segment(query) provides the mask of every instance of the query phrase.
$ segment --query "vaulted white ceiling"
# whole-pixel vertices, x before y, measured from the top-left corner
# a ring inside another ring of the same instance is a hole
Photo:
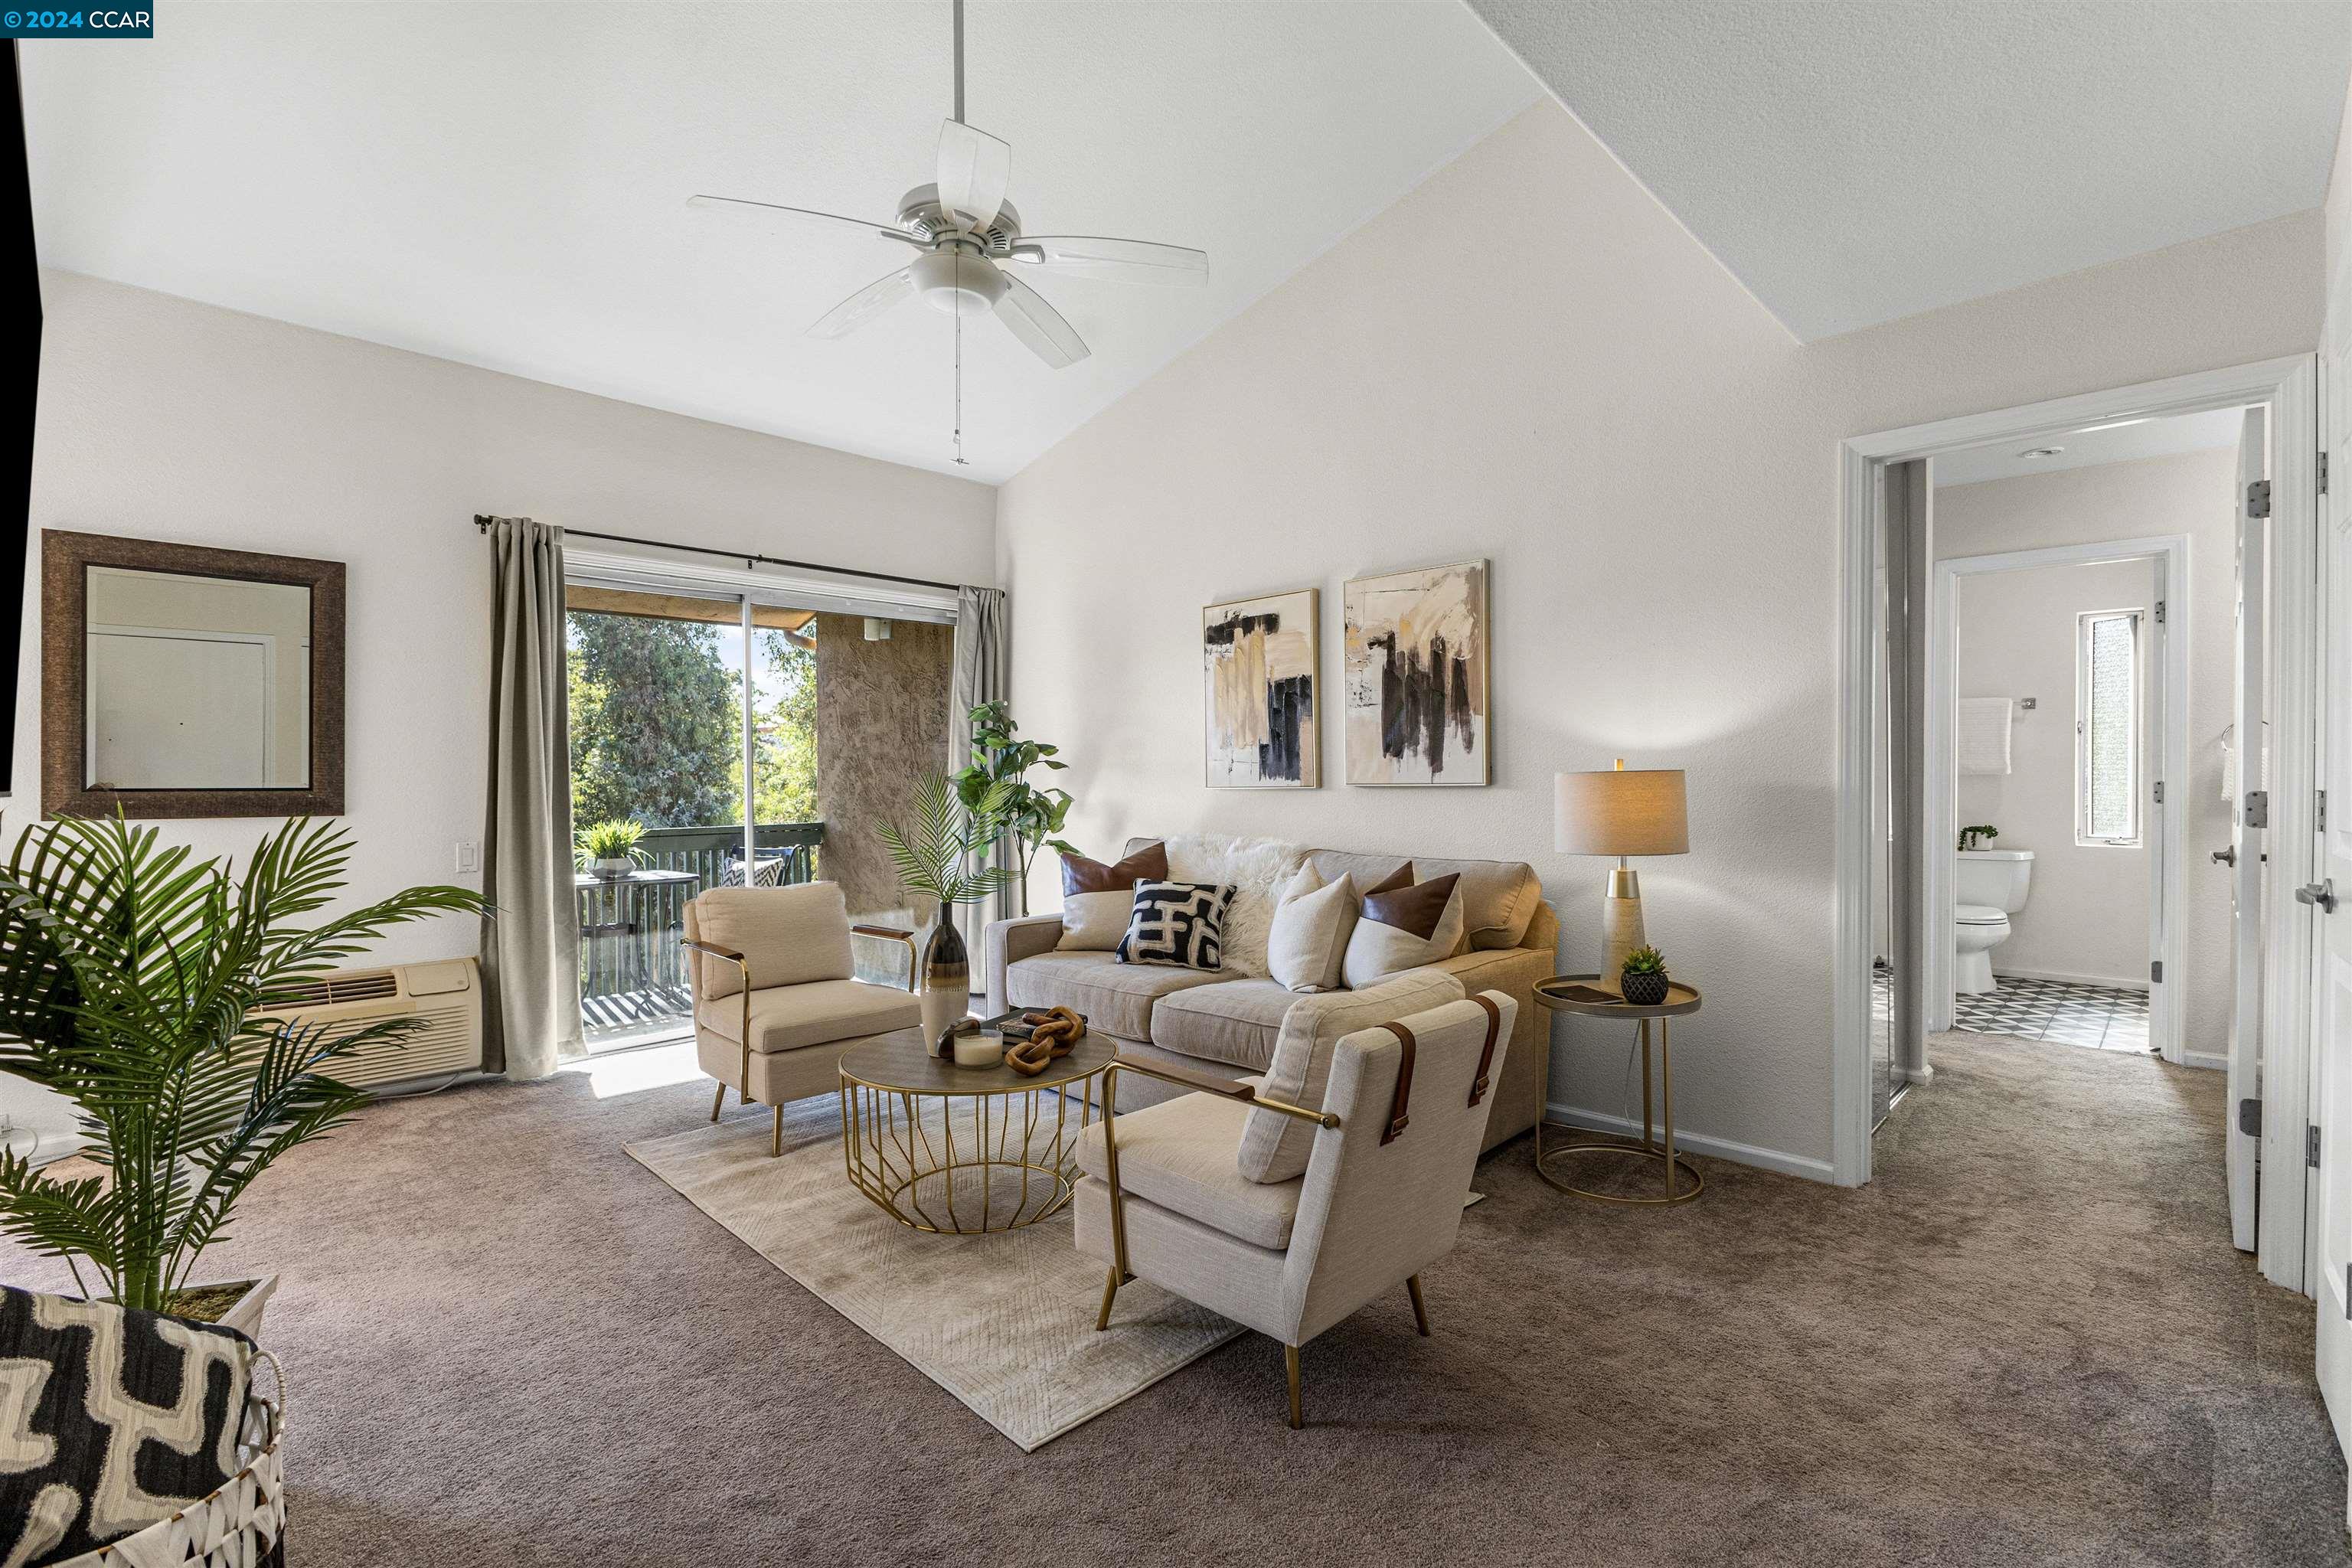
[[[152,44],[26,44],[23,62],[38,240],[44,263],[709,419],[993,481],[1010,474],[1518,110],[1542,89],[1456,0],[1127,0],[1119,4],[971,0],[967,21],[968,119],[1012,143],[1013,195],[1028,231],[1152,238],[1209,249],[1212,281],[1194,290],[1039,279],[1094,352],[1072,369],[1048,370],[987,320],[966,324],[963,469],[950,468],[950,319],[910,303],[849,339],[814,341],[802,329],[857,288],[904,264],[900,247],[820,227],[761,233],[689,214],[686,196],[711,191],[888,220],[907,189],[926,181],[951,86],[947,0],[761,5],[269,2],[166,7]]]
[[[1801,340],[1842,332],[2319,205],[2325,193],[2352,58],[2352,5],[2335,0],[1467,0],[1556,94]]]

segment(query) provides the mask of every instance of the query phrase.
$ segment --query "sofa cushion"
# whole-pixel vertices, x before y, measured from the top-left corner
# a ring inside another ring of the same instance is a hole
[[[1272,1059],[1285,1016],[1302,998],[1271,979],[1237,979],[1180,992],[1162,998],[1152,1009],[1150,1041],[1167,1050],[1261,1072]]]
[[[1206,1093],[1193,1093],[1116,1118],[1121,1187],[1127,1194],[1174,1211],[1252,1246],[1278,1250],[1289,1244],[1303,1181],[1268,1184],[1243,1179],[1234,1159],[1248,1111],[1241,1103]],[[1108,1180],[1103,1125],[1098,1122],[1086,1130],[1077,1151],[1081,1170],[1098,1180]]]
[[[1056,945],[1064,951],[1110,951],[1116,947],[1128,928],[1136,885],[1142,880],[1166,880],[1170,876],[1164,846],[1157,841],[1111,865],[1068,854],[1062,855],[1064,929]]]
[[[819,882],[782,887],[720,888],[707,890],[688,905],[689,935],[743,954],[755,989],[849,978],[854,972],[849,925],[844,893],[837,883]],[[700,994],[705,1000],[730,996],[742,989],[740,971],[731,963],[693,954],[699,967]]]
[[[1499,949],[1517,946],[1525,935],[1541,896],[1541,885],[1532,867],[1527,863],[1469,859],[1444,859],[1416,856],[1412,858],[1417,877],[1426,879],[1456,873],[1460,876],[1468,949]],[[1395,868],[1398,857],[1391,854],[1370,854],[1317,848],[1308,858],[1328,880],[1348,872],[1354,875],[1360,887],[1369,889]]]
[[[1223,968],[1223,923],[1235,894],[1232,884],[1202,884],[1146,880],[1136,884],[1129,926],[1114,952],[1119,963],[1166,965],[1213,972]]]
[[[1266,1097],[1312,1110],[1322,1109],[1336,1043],[1342,1036],[1402,1018],[1464,997],[1462,983],[1442,971],[1429,967],[1400,974],[1370,988],[1297,997],[1285,1018],[1261,1088]],[[1250,1183],[1282,1183],[1304,1175],[1318,1128],[1312,1123],[1269,1110],[1251,1109],[1236,1153],[1236,1172]]]
[[[905,990],[848,979],[837,979],[756,990],[751,994],[749,1019],[752,1051],[762,1053],[785,1051],[920,1026],[922,1020],[919,998]],[[742,1002],[736,996],[703,1002],[697,1014],[702,1027],[741,1045]]]
[[[1228,977],[1216,973],[1156,965],[1120,964],[1110,953],[1054,952],[1022,959],[1006,969],[1007,1005],[1017,1008],[1070,1007],[1087,1018],[1091,1028],[1132,1040],[1150,1040],[1152,1006],[1158,998],[1192,987],[1213,984]]]
[[[1344,874],[1328,884],[1311,864],[1302,864],[1276,906],[1269,935],[1268,975],[1290,991],[1304,993],[1334,990],[1341,984],[1341,962],[1359,911],[1359,898],[1352,877]]]

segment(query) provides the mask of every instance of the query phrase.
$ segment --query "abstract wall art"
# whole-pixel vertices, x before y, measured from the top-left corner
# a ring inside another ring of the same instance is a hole
[[[1348,783],[1372,785],[1483,785],[1489,783],[1490,663],[1487,563],[1477,561],[1350,580],[1344,586],[1343,718]]]
[[[1318,590],[1308,590],[1210,605],[1202,615],[1206,784],[1212,787],[1315,787],[1320,783],[1316,673],[1319,641]]]

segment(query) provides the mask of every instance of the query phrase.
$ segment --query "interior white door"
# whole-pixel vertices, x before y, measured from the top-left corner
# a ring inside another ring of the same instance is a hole
[[[2316,1144],[2318,1169],[2265,1170],[2266,1183],[2305,1180],[2308,1202],[2306,1289],[2316,1300],[2316,1373],[2340,1442],[2352,1448],[2352,911],[2342,901],[2352,897],[2352,509],[2330,499],[2321,520],[2318,620],[2320,650],[2316,746],[2326,805],[2315,832],[2315,881],[2296,886],[2296,900],[2314,909],[2315,932],[2282,932],[2282,942],[2306,938],[2314,942],[2312,1109],[2305,1136]],[[2335,358],[2321,394],[2330,421],[2343,398],[2345,358]],[[2273,782],[2283,790],[2297,784],[2283,775]],[[2284,866],[2284,844],[2273,843]]]
[[[273,648],[268,637],[128,627],[93,626],[87,639],[88,785],[118,788],[226,789],[267,787],[270,784]]]
[[[2267,473],[2264,408],[2245,411],[2238,462],[2236,605],[2231,794],[2233,826],[2226,856],[2231,868],[2233,989],[2228,1050],[2225,1147],[2232,1240],[2241,1251],[2256,1251],[2262,999],[2263,981],[2263,930],[2266,833],[2250,820],[2246,795],[2267,789],[2267,742],[2264,701],[2267,521],[2252,515],[2249,499]]]

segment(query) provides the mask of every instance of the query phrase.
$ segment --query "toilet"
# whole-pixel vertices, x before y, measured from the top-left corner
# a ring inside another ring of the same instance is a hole
[[[2010,915],[2022,909],[2026,899],[2034,856],[2031,850],[1978,849],[1956,853],[1956,912],[1953,934],[1953,981],[1956,993],[1984,994],[1997,991],[1990,953],[2011,935]]]

